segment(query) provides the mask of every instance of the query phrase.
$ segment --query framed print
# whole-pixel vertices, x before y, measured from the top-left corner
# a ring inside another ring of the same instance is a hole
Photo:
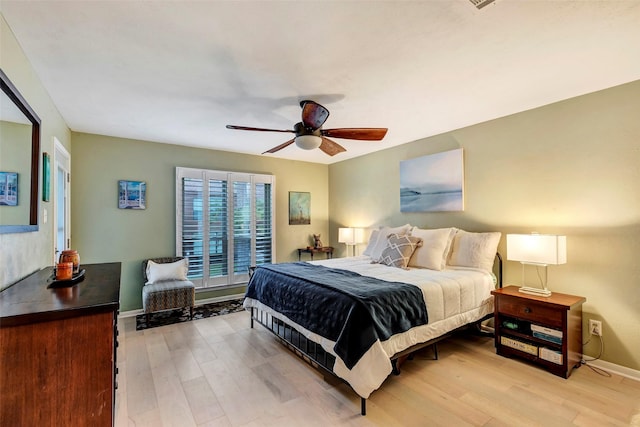
[[[119,180],[119,193],[118,208],[123,209],[146,209],[146,182],[140,181],[133,181]]]
[[[400,162],[400,200],[401,212],[464,211],[463,189],[464,185],[463,153],[462,148],[450,151],[438,153]]]
[[[310,192],[289,192],[289,225],[306,225],[310,224]]]
[[[18,173],[14,172],[0,172],[0,205],[9,206],[18,206]]]
[[[47,152],[43,152],[43,169],[42,178],[43,182],[42,193],[42,200],[49,203],[50,197],[50,156]]]

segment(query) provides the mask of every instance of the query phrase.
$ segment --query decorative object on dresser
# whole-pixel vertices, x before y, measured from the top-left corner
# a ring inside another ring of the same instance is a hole
[[[66,262],[62,261],[64,262],[60,262],[56,265],[55,272],[55,279],[59,281],[67,281],[72,279],[73,275],[73,262]]]
[[[548,275],[547,265],[554,265],[565,264],[567,259],[566,254],[566,236],[554,235],[534,234],[507,234],[507,260],[519,261],[522,266],[522,286],[519,291],[525,293],[543,296],[550,296],[552,292],[547,289]],[[525,279],[525,265],[533,265],[537,268],[544,267],[544,280],[538,274],[541,284],[541,288],[526,286]]]
[[[363,228],[357,228],[349,227],[347,228],[339,228],[338,239],[339,243],[345,243],[347,247],[347,256],[350,256],[349,251],[349,247],[353,247],[352,252],[354,257],[356,254],[356,245],[365,242],[365,233]]]
[[[121,263],[86,264],[87,279],[71,286],[56,288],[47,285],[53,274],[53,267],[44,268],[0,292],[0,426],[113,426],[116,382],[117,317],[119,306]]]
[[[491,292],[495,296],[494,312],[495,344],[497,353],[507,357],[516,356],[530,361],[556,375],[568,378],[573,368],[580,366],[582,357],[582,304],[587,300],[583,297],[559,293],[554,293],[548,297],[521,293],[517,286],[508,286]]]
[[[144,281],[142,292],[143,311],[147,316],[147,324],[149,320],[148,315],[153,312],[188,307],[190,312],[190,319],[193,319],[193,308],[195,304],[195,286],[187,277],[189,265],[186,257],[165,257],[143,260],[142,265],[142,270]]]
[[[67,262],[71,262],[73,265],[73,274],[78,274],[80,271],[80,258],[79,253],[75,250],[70,249],[68,250],[63,250],[60,255],[59,260],[60,263]]]

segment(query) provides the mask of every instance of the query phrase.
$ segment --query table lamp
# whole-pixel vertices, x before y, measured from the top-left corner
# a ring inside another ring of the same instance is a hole
[[[355,245],[359,244],[364,242],[364,229],[358,228],[349,227],[347,228],[339,228],[339,232],[338,241],[347,245],[347,255],[349,255],[349,247],[353,245],[353,256],[355,256]]]
[[[537,234],[507,234],[507,260],[518,261],[522,264],[522,286],[519,290],[524,293],[547,297],[551,295],[551,291],[547,289],[547,280],[548,276],[547,269],[547,265],[557,265],[566,263],[566,236]],[[544,267],[545,272],[544,279],[540,278],[542,288],[525,286],[525,265],[533,265],[537,267]]]

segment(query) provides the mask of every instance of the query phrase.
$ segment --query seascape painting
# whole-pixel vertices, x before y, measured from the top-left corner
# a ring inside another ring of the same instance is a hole
[[[449,211],[464,211],[464,205],[463,189],[464,183],[463,152],[462,148],[445,152],[438,153],[400,162],[400,198],[401,212],[426,212]]]

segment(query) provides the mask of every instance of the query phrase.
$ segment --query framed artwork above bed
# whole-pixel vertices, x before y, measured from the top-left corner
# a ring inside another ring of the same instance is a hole
[[[464,211],[464,175],[463,148],[454,150],[433,154],[400,162],[400,200],[401,212]]]

